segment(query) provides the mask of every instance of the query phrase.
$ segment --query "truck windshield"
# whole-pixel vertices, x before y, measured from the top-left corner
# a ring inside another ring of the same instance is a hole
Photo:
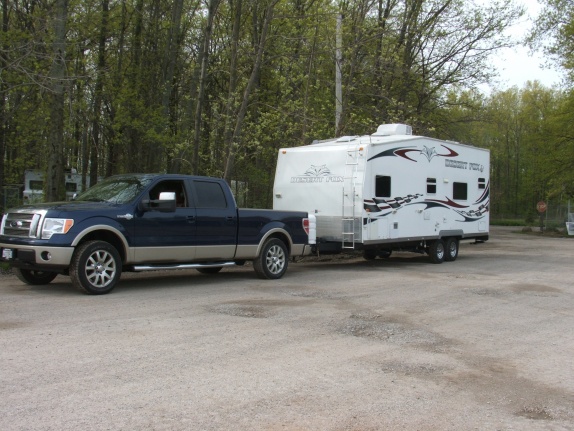
[[[120,177],[112,177],[108,178],[103,181],[98,183],[83,193],[76,197],[75,201],[84,201],[107,202],[121,204],[130,202],[136,198],[143,189],[154,179],[150,177],[122,176]]]

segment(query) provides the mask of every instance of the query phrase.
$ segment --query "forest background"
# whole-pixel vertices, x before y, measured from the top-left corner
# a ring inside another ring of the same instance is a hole
[[[25,169],[44,170],[46,201],[64,198],[64,168],[75,168],[84,175],[83,181],[95,184],[100,177],[129,172],[166,172],[218,176],[247,185],[239,201],[247,207],[270,207],[277,150],[337,136],[371,134],[382,123],[408,123],[415,133],[488,148],[491,153],[491,212],[494,217],[533,217],[539,200],[563,203],[574,196],[574,0],[541,0],[544,6],[527,42],[564,73],[564,83],[552,89],[537,82],[485,94],[478,89],[496,77],[490,61],[492,54],[516,43],[504,31],[525,16],[521,4],[501,0],[2,0],[2,30],[0,36],[0,179],[3,194],[0,205],[6,202],[6,190],[22,184]],[[335,73],[338,64],[342,78],[341,114],[336,122]],[[341,39],[337,38],[338,16]]]

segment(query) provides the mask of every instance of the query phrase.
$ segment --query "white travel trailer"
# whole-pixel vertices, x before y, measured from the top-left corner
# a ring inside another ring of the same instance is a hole
[[[24,204],[29,204],[42,202],[44,198],[43,190],[44,180],[44,171],[34,169],[25,170],[24,177],[24,187],[23,196]],[[76,169],[65,169],[65,180],[66,200],[71,200],[76,193],[80,193],[82,190],[82,176],[76,172]],[[89,187],[89,178],[85,178],[88,183],[87,187]]]
[[[478,242],[489,240],[489,181],[490,159],[488,150],[453,142],[412,135],[410,126],[399,124],[380,125],[373,135],[345,137],[316,142],[309,146],[279,149],[274,188],[274,209],[302,210],[316,215],[317,253],[335,253],[347,250],[363,250],[364,258],[388,257],[394,249],[428,253],[433,262],[454,261],[458,255],[459,241],[472,239]]]

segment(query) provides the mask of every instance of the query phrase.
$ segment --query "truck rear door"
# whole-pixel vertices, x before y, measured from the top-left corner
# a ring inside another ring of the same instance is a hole
[[[232,259],[235,255],[237,240],[238,216],[235,202],[228,188],[224,189],[227,185],[220,182],[203,179],[192,179],[192,186],[191,190],[196,212],[196,260],[223,260]]]

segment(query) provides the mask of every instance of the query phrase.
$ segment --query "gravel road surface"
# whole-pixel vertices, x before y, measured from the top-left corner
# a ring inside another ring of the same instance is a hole
[[[352,430],[574,430],[574,239],[520,234],[518,228],[494,228],[487,244],[462,243],[457,262],[432,265],[426,256],[396,252],[391,258],[365,262],[362,258],[293,262],[284,278],[277,281],[258,280],[250,266],[226,269],[212,276],[190,271],[126,274],[111,295],[87,296],[73,289],[67,277],[59,277],[48,286],[27,286],[11,275],[0,276],[0,430]]]

